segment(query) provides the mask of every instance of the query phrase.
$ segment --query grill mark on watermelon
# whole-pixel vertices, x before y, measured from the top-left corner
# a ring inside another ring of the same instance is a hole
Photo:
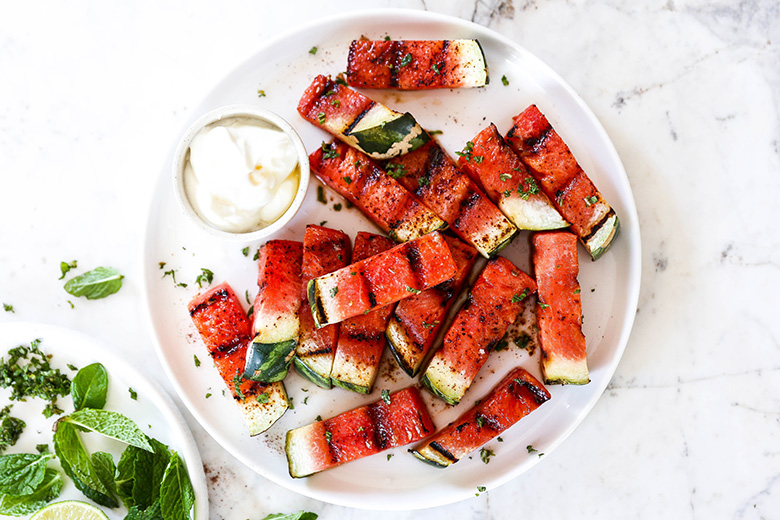
[[[250,338],[237,337],[232,340],[226,343],[220,345],[215,348],[209,352],[213,358],[221,358],[229,356],[245,344]]]
[[[375,341],[383,336],[385,332],[378,332],[368,334],[361,332],[349,332],[344,334],[344,336],[358,342]]]
[[[452,461],[453,463],[459,461],[452,453],[447,450],[437,442],[433,441],[430,445],[431,448],[439,453],[446,458]]]
[[[224,301],[228,299],[228,293],[226,289],[221,289],[214,292],[212,296],[208,298],[208,300],[204,302],[199,304],[190,310],[190,316],[194,317],[198,314],[206,309],[215,303],[219,301]]]
[[[537,153],[542,149],[553,132],[553,128],[547,120],[545,125],[537,130],[537,133],[523,137],[519,127],[519,122],[512,126],[507,133],[507,138],[521,140],[525,148],[524,153]]]
[[[385,409],[377,403],[369,406],[368,411],[374,426],[374,441],[379,450],[385,450],[390,444],[392,430],[387,425]]]
[[[514,387],[524,387],[528,389],[532,395],[535,403],[539,406],[551,398],[547,393],[528,381],[516,378],[511,382],[509,383],[508,388],[509,392],[515,395],[519,395],[519,390]]]
[[[353,121],[350,124],[343,132],[344,135],[349,135],[360,121],[376,104],[376,102],[372,101],[361,113],[357,115]]]
[[[307,352],[308,357],[331,353],[334,350],[330,347],[323,347],[323,348]]]
[[[424,286],[424,280],[421,279],[424,274],[421,269],[420,266],[422,259],[417,243],[413,243],[406,249],[406,257],[418,287]]]
[[[368,297],[371,308],[373,308],[377,306],[377,301],[375,293],[373,291],[369,291],[368,293]]]
[[[610,208],[610,210],[596,223],[592,226],[590,233],[582,237],[583,242],[588,242],[593,236],[601,230],[602,224],[610,218],[615,216],[614,210]]]

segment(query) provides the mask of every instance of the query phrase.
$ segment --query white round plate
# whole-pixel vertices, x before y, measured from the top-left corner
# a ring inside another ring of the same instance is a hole
[[[552,400],[502,435],[502,441],[487,444],[496,453],[487,466],[477,453],[442,471],[422,463],[400,448],[376,455],[300,480],[289,478],[283,447],[286,431],[378,399],[381,389],[394,390],[414,384],[386,354],[373,394],[363,396],[340,389],[321,390],[292,371],[284,382],[295,407],[266,433],[251,439],[231,399],[189,319],[186,305],[200,290],[194,282],[203,267],[214,272],[214,283],[226,281],[249,303],[256,293],[257,266],[252,257],[260,243],[224,243],[193,228],[179,211],[173,196],[169,162],[164,166],[149,216],[145,255],[145,290],[149,314],[161,359],[183,401],[204,428],[230,453],[261,475],[289,489],[323,501],[352,507],[387,510],[407,510],[441,505],[474,496],[479,485],[491,489],[525,472],[542,459],[528,452],[527,445],[547,454],[572,432],[591,409],[611,379],[626,344],[636,311],[640,278],[640,243],[635,204],[623,166],[602,126],[581,99],[553,71],[517,44],[483,27],[462,20],[421,11],[383,10],[352,13],[308,24],[271,41],[253,57],[223,80],[192,114],[193,119],[218,106],[238,103],[252,104],[275,111],[294,125],[310,152],[331,138],[296,113],[297,102],[316,74],[335,75],[345,70],[349,43],[354,38],[439,39],[478,38],[487,57],[492,81],[486,88],[412,92],[366,91],[369,96],[400,112],[410,111],[427,130],[441,130],[440,143],[452,155],[491,121],[503,132],[509,130],[511,119],[534,102],[544,112],[621,219],[622,231],[613,246],[598,262],[591,262],[581,249],[581,280],[591,382],[584,386],[551,387]],[[319,181],[311,181],[307,198],[297,216],[273,238],[302,240],[306,224],[313,223],[342,229],[353,238],[358,230],[380,231],[355,209],[337,208],[342,198],[326,189],[327,205],[316,200]],[[520,364],[539,377],[538,352],[531,356],[524,350],[510,348],[492,355],[460,406],[448,408],[423,391],[437,427],[444,426],[483,397],[510,368]],[[523,232],[502,254],[527,271],[531,267],[527,233]],[[206,361],[196,368],[193,356]],[[504,86],[500,78],[505,75],[510,84]]]
[[[105,409],[121,413],[129,417],[148,435],[167,445],[182,457],[187,467],[196,497],[194,520],[208,520],[208,492],[200,455],[190,432],[181,415],[164,391],[99,341],[85,334],[56,326],[32,323],[0,323],[0,357],[6,357],[9,349],[41,339],[40,351],[51,355],[51,364],[72,379],[76,374],[67,364],[80,368],[99,361],[106,368],[109,378],[108,396]],[[0,407],[12,402],[11,415],[24,420],[27,424],[18,442],[5,453],[36,453],[36,444],[47,444],[52,451],[52,425],[58,416],[46,418],[41,414],[45,403],[39,399],[30,399],[25,402],[9,401],[10,389],[0,389]],[[90,451],[108,451],[117,462],[124,445],[109,441],[99,444],[102,438],[86,436],[85,443]],[[56,500],[87,500],[68,477],[62,476],[65,483],[62,493]],[[111,520],[120,520],[128,513],[124,507],[113,509],[99,506]],[[71,397],[59,397],[57,404],[67,414],[73,411]],[[137,392],[137,399],[131,399],[130,388]]]

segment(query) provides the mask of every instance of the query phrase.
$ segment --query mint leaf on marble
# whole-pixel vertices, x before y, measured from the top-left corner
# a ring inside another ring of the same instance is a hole
[[[77,276],[69,280],[65,284],[64,288],[70,294],[78,297],[83,296],[89,299],[101,299],[115,293],[121,288],[123,276],[115,268],[107,267],[97,267],[97,268]]]

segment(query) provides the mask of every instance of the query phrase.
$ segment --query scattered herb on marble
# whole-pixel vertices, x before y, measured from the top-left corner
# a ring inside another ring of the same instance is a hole
[[[58,369],[52,368],[49,359],[40,349],[41,339],[36,339],[28,345],[22,345],[8,350],[8,358],[0,358],[0,387],[12,389],[10,399],[19,401],[29,397],[37,397],[49,402],[43,410],[44,416],[48,418],[55,414],[59,414],[63,412],[56,404],[57,398],[70,394],[70,379]]]
[[[115,268],[109,267],[97,267],[97,268],[77,276],[69,280],[65,284],[64,289],[70,294],[78,297],[83,296],[89,299],[102,299],[117,292],[121,288],[123,276]]]
[[[502,74],[501,81],[504,86],[508,86],[509,85],[509,81],[506,76],[507,75],[503,75]]]
[[[258,97],[266,97],[266,93],[265,90],[259,89],[257,91]]]
[[[136,391],[131,387],[130,388],[129,386],[128,391],[132,400],[137,400],[138,395]]]
[[[15,311],[13,305],[5,303],[3,303],[3,308],[5,312],[15,313]]]
[[[72,269],[78,268],[77,267],[77,260],[74,260],[70,263],[62,261],[60,264],[61,273],[61,277],[58,279],[60,280],[64,279],[67,273]]]

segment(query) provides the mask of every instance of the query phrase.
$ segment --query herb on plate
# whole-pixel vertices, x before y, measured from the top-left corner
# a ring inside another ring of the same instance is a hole
[[[23,516],[33,513],[58,496],[63,486],[63,481],[58,471],[47,467],[47,462],[55,456],[47,452],[38,454],[13,454],[0,456],[0,515]]]
[[[107,397],[108,381],[108,375],[104,366],[99,363],[94,363],[81,369],[76,375],[71,383],[70,391],[72,398],[75,410],[80,410],[84,408],[102,409],[105,405]]]
[[[196,278],[195,283],[197,283],[199,288],[202,288],[202,284],[205,283],[207,287],[212,283],[213,279],[213,272],[206,268],[201,268],[201,273]]]
[[[8,350],[8,358],[0,358],[0,387],[12,389],[10,399],[18,401],[30,397],[38,397],[50,403],[45,407],[43,414],[47,418],[63,412],[56,404],[57,398],[70,394],[70,379],[58,369],[52,368],[48,357],[38,348],[42,340],[36,339],[28,345],[22,345]]]
[[[15,313],[15,311],[13,305],[5,303],[3,303],[3,310],[6,312]]]
[[[67,292],[75,297],[83,296],[89,299],[101,299],[117,292],[121,288],[123,276],[114,268],[109,267],[97,267],[97,268],[77,276],[67,281],[64,287]]]
[[[17,418],[10,415],[12,404],[0,409],[0,453],[2,453],[9,447],[14,445],[19,438],[26,424],[23,420]]]

